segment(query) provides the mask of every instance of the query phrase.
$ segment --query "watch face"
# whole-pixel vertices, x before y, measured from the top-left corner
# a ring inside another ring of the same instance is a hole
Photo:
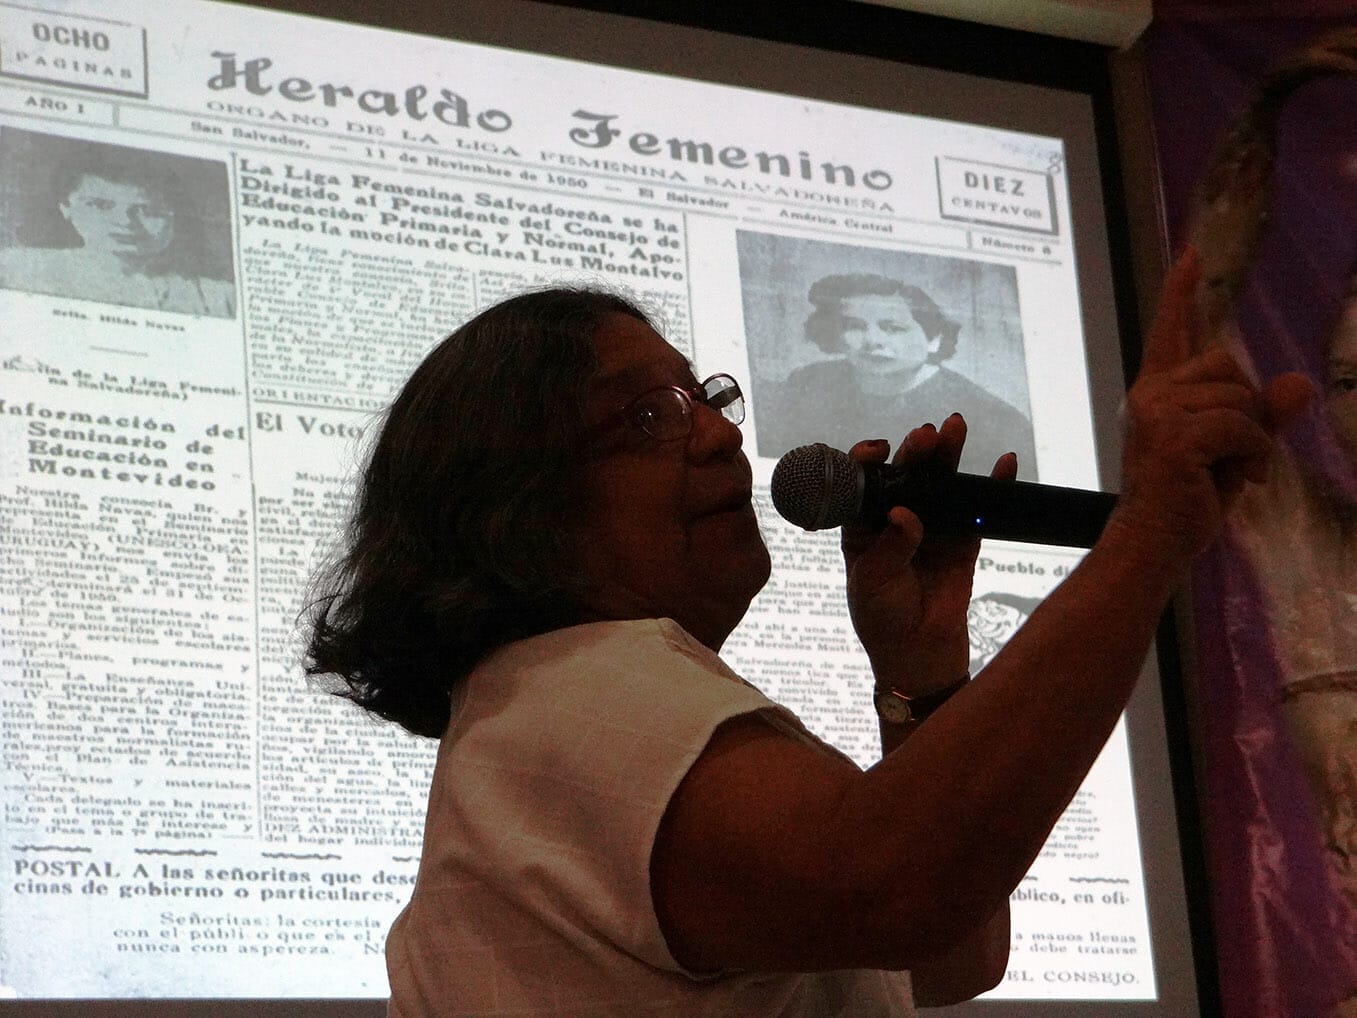
[[[887,722],[895,724],[902,724],[914,720],[914,716],[909,700],[901,694],[889,690],[874,692],[874,703],[879,717]]]

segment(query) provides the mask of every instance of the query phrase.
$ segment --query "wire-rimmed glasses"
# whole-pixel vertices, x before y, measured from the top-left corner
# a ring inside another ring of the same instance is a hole
[[[622,422],[637,427],[658,441],[667,442],[685,438],[692,431],[693,405],[697,402],[718,412],[737,426],[745,419],[745,399],[738,382],[729,374],[719,373],[711,376],[691,390],[676,386],[662,386],[643,392],[618,411],[602,421],[596,429],[601,433]]]

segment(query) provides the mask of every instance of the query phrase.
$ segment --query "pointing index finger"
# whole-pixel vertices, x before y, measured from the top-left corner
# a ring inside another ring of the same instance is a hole
[[[1158,311],[1145,344],[1140,371],[1142,375],[1167,371],[1189,360],[1200,342],[1201,327],[1196,304],[1196,292],[1201,276],[1200,260],[1195,247],[1189,246],[1171,268],[1166,278]]]

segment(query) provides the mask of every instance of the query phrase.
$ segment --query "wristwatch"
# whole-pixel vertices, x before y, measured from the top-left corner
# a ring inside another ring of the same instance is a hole
[[[878,716],[882,721],[892,724],[902,724],[923,721],[970,681],[971,675],[967,672],[956,682],[938,691],[918,696],[908,696],[893,689],[875,690],[873,700]]]

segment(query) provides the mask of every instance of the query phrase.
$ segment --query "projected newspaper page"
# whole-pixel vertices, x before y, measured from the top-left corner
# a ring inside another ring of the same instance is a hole
[[[354,469],[386,403],[432,344],[479,309],[532,285],[577,280],[625,289],[658,314],[667,336],[706,372],[733,372],[751,395],[745,431],[775,575],[726,649],[736,668],[865,766],[878,757],[869,669],[846,620],[836,536],[796,532],[772,513],[766,487],[775,459],[796,443],[890,437],[958,408],[969,416],[978,471],[993,448],[1018,448],[1025,478],[1090,487],[1097,483],[1063,148],[1058,140],[205,3],[34,3],[0,5],[0,644],[4,814],[0,837],[0,994],[22,997],[384,997],[383,935],[413,885],[434,745],[372,721],[302,679],[294,623],[308,576],[342,524]],[[1014,899],[1013,964],[994,998],[1152,999],[1156,992],[1126,736],[1120,729]],[[817,300],[903,300],[934,306],[951,346],[918,388],[893,398],[815,316]],[[996,544],[983,550],[971,612],[976,673],[1076,560],[1078,552]]]

